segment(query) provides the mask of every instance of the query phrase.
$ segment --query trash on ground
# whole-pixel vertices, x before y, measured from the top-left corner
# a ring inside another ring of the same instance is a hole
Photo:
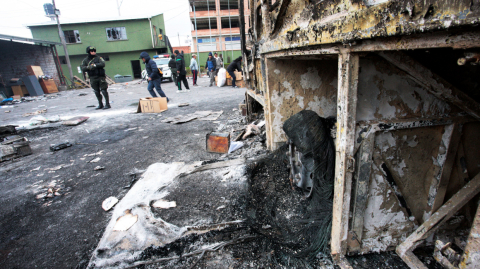
[[[103,170],[106,168],[103,166],[96,166],[94,169],[94,171]]]
[[[8,110],[6,111],[4,112],[6,113],[10,113],[12,111]]]
[[[68,142],[65,142],[57,144],[50,146],[50,150],[52,151],[56,151],[67,148],[67,147],[71,147],[73,145],[67,141]]]
[[[177,106],[179,107],[189,106],[189,103],[182,103]]]
[[[245,139],[252,134],[253,134],[257,135],[261,133],[260,129],[257,125],[253,124],[248,124],[245,133],[242,138]]]
[[[61,124],[65,125],[72,126],[78,125],[88,120],[89,118],[90,117],[82,116],[77,116],[79,117],[74,117],[68,120],[62,122],[64,123]]]
[[[228,153],[230,153],[244,146],[244,143],[242,142],[232,141],[229,148]]]
[[[105,211],[109,211],[114,205],[118,203],[119,200],[116,197],[112,196],[106,199],[102,202],[102,207]]]
[[[102,150],[98,151],[99,152],[88,154],[86,154],[82,157],[89,157],[98,155],[102,155],[103,154],[103,150]]]
[[[56,122],[60,121],[60,117],[58,116],[54,116],[47,118],[43,116],[39,115],[34,117],[29,120],[29,124],[33,126],[34,125],[38,125],[50,123]]]
[[[89,161],[87,162],[89,163],[95,163],[99,161],[100,159],[100,157],[98,157],[93,159]]]
[[[30,143],[27,138],[18,135],[9,136],[5,137],[3,142],[1,142],[0,147],[0,162],[13,159],[19,157],[21,157],[32,154],[32,151],[30,147]]]
[[[208,152],[221,153],[228,153],[230,146],[230,133],[219,133],[211,132],[206,135],[206,149]]]
[[[159,113],[167,110],[168,109],[167,102],[167,98],[165,97],[148,97],[146,98],[141,98],[138,105],[137,109],[137,113]]]
[[[138,219],[138,215],[133,215],[131,214],[131,210],[126,210],[124,215],[118,218],[114,226],[113,231],[125,231],[132,227],[137,221]]]
[[[86,93],[79,93],[78,96],[86,96],[88,94]]]
[[[30,113],[26,113],[22,115],[22,117],[26,117],[35,115],[42,114],[47,112],[47,109],[42,109],[44,110],[39,110],[35,112]]]
[[[156,208],[161,208],[165,209],[169,208],[176,207],[176,202],[174,201],[168,201],[161,199],[153,203],[152,206]]]
[[[87,108],[92,107],[97,107],[94,105],[90,105],[86,106]]]
[[[167,123],[177,124],[191,121],[195,119],[204,120],[209,120],[214,121],[212,120],[217,120],[219,116],[223,113],[223,111],[219,111],[215,112],[211,111],[195,111],[197,112],[185,115],[180,115],[172,117],[169,117],[163,120],[162,121],[162,122]]]

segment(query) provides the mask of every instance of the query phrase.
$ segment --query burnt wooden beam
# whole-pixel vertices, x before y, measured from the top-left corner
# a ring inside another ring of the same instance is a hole
[[[352,176],[354,169],[354,162],[353,155],[354,153],[356,121],[357,95],[359,68],[359,55],[345,51],[339,54],[338,65],[338,83],[337,106],[337,127],[336,150],[334,191],[332,229],[331,236],[331,254],[337,264],[346,253],[347,247],[347,239],[350,205]]]
[[[441,207],[427,220],[419,227],[405,240],[396,248],[396,252],[410,268],[427,268],[412,252],[415,247],[432,234],[455,214],[460,209],[476,195],[480,192],[480,172]]]
[[[438,209],[443,204],[445,195],[451,175],[452,169],[455,163],[457,151],[461,135],[461,126],[458,124],[452,124],[450,125],[446,125],[444,131],[436,160],[436,165],[441,169],[435,174],[429,191],[428,204],[431,208],[430,215]]]
[[[479,238],[480,230],[480,204],[477,209],[475,218],[472,225],[465,250],[460,263],[458,267],[461,269],[471,269],[478,268],[480,261],[479,256],[480,258],[480,236]]]
[[[377,54],[395,66],[409,74],[413,80],[423,87],[429,92],[438,98],[453,104],[466,112],[478,120],[480,120],[480,104],[470,97],[430,70],[419,63],[411,57],[401,52],[380,52]]]
[[[372,171],[371,167],[373,162],[373,155],[375,136],[374,132],[368,135],[363,141],[356,156],[356,166],[354,178],[354,183],[352,195],[354,196],[352,200],[353,202],[352,211],[351,228],[349,232],[349,237],[348,248],[349,252],[353,252],[360,251],[364,225],[364,216],[368,198],[368,193],[371,171]]]

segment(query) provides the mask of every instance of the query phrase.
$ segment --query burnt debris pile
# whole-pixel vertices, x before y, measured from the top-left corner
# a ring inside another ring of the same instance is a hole
[[[249,188],[247,203],[247,219],[253,230],[265,236],[266,239],[273,242],[272,246],[276,254],[273,257],[276,263],[288,266],[307,266],[319,253],[327,251],[331,228],[333,196],[335,155],[328,121],[321,118],[313,111],[301,111],[286,121],[283,128],[292,144],[295,145],[296,159],[294,165],[298,167],[298,179],[305,176],[310,179],[311,187],[307,195],[300,181],[293,178],[296,174],[292,169],[291,160],[291,146],[285,145],[263,159],[251,165],[248,170]]]

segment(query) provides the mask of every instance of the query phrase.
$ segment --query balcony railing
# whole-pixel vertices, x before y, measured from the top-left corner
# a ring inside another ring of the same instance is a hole
[[[210,12],[208,11],[196,11],[194,15],[194,11],[190,12],[190,18],[193,19],[196,15],[197,20],[199,18],[212,17],[216,17],[217,15],[217,14],[216,10],[210,10]],[[230,16],[238,16],[239,14],[239,10],[237,9],[231,9],[230,12]],[[219,15],[223,17],[225,16],[229,16],[229,11],[227,10],[220,10],[220,14]]]
[[[194,29],[192,32],[192,37],[195,37],[198,33],[198,36],[202,36],[219,35],[220,33],[219,29],[212,29],[210,33],[210,29],[203,29],[201,30],[197,30],[197,33]],[[221,30],[221,34],[223,35],[236,34],[240,34],[240,28],[236,27],[238,28],[231,28],[231,30],[230,32],[230,28],[222,28]]]

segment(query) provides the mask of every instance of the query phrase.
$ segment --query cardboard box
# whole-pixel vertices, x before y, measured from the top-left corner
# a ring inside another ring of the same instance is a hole
[[[44,93],[48,94],[49,93],[54,93],[58,92],[57,86],[56,85],[53,79],[47,79],[49,80],[41,79],[39,81],[42,88],[44,92]]]
[[[230,145],[230,133],[217,133],[213,132],[206,135],[206,148],[208,152],[221,153],[228,153],[228,152]]]
[[[167,98],[165,97],[149,97],[145,98],[141,98],[139,101],[138,107],[137,109],[137,113],[159,113],[167,110],[168,109],[167,104]]]
[[[29,74],[29,75],[33,75],[37,77],[38,78],[39,76],[43,76],[44,74],[40,66],[36,66],[30,65],[28,67],[27,65],[27,70]]]
[[[26,87],[27,86],[21,85],[12,85],[12,90],[14,95],[18,95],[22,97],[25,97],[23,96],[28,95],[28,91]]]
[[[243,80],[243,77],[241,72],[235,71],[234,72],[236,79],[237,80]]]
[[[243,80],[239,80],[237,78],[235,83],[237,87],[241,88],[245,88],[245,82]],[[227,79],[226,84],[228,86],[232,86],[232,78],[228,78],[230,79]]]

